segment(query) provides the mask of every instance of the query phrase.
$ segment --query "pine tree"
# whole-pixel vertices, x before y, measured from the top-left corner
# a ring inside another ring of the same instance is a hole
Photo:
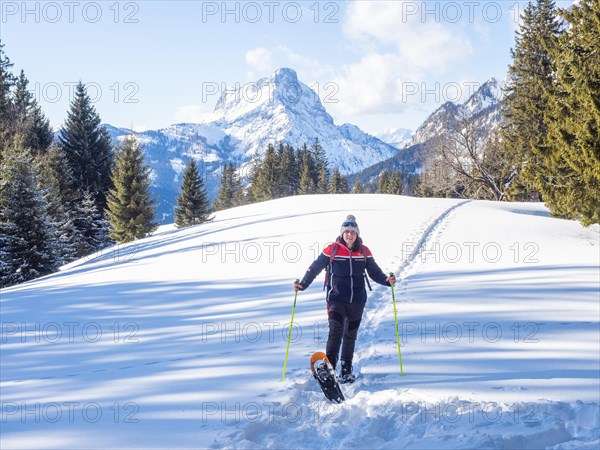
[[[57,269],[59,262],[55,229],[48,213],[48,206],[38,186],[33,159],[23,147],[21,139],[17,135],[14,144],[4,149],[4,160],[0,168],[0,241],[2,245],[0,282],[1,286],[8,286],[36,278],[51,273]]]
[[[17,79],[15,85],[15,89],[13,101],[13,121],[14,131],[20,135],[24,135],[26,124],[34,106],[33,94],[28,89],[28,80],[25,75],[23,70],[21,70],[20,75]]]
[[[289,145],[285,145],[278,169],[281,175],[281,195],[282,197],[297,195],[299,184],[299,167],[293,147]]]
[[[329,187],[329,193],[333,194],[348,193],[349,189],[348,184],[346,178],[342,176],[338,168],[336,167],[333,172],[331,177],[331,181]]]
[[[221,175],[218,193],[214,201],[213,200],[212,208],[214,211],[218,211],[230,208],[233,206],[233,189],[232,185],[231,172],[229,168],[229,163],[227,163],[222,166]]]
[[[283,192],[284,190],[284,185],[286,182],[286,176],[282,169],[285,151],[284,142],[279,142],[277,149],[275,153],[275,162],[274,160],[275,168],[274,182],[273,193],[273,198],[280,198],[285,196]]]
[[[254,200],[259,202],[277,198],[279,187],[277,183],[278,179],[277,162],[277,158],[275,150],[272,144],[269,144],[256,173],[253,177],[252,184],[250,188],[252,192],[252,196]]]
[[[36,156],[47,151],[52,142],[54,137],[49,121],[44,115],[39,105],[34,98],[32,94],[28,89],[28,80],[22,70],[16,82],[13,103],[13,117],[12,117],[14,132],[22,136],[24,145],[31,150],[32,154]]]
[[[80,234],[75,226],[72,214],[76,200],[73,196],[72,177],[68,168],[65,157],[61,149],[55,146],[49,148],[45,154],[38,156],[37,161],[40,187],[48,204],[48,213],[54,225],[57,235],[58,247],[61,263],[67,263],[78,258],[78,243],[81,239]]]
[[[571,25],[561,36],[553,54],[556,61],[556,81],[550,93],[550,107],[546,116],[549,129],[549,143],[551,151],[552,177],[544,188],[543,193],[546,204],[555,215],[572,219],[579,219],[585,225],[600,222],[600,9],[600,0],[582,0],[571,9],[562,11],[564,17]]]
[[[232,206],[235,207],[243,205],[247,203],[247,201],[242,183],[241,177],[233,163],[234,162],[229,162],[228,172],[229,171],[228,177],[230,181],[231,191],[232,195],[231,200]]]
[[[329,182],[329,175],[328,164],[325,150],[322,147],[318,138],[316,138],[310,150],[310,154],[312,157],[313,164],[312,171],[312,177],[316,186],[316,192],[323,194],[328,192]]]
[[[401,181],[400,172],[396,170],[391,172],[391,175],[387,184],[386,193],[394,195],[402,195],[403,190]]]
[[[561,30],[561,25],[558,20],[553,0],[537,0],[535,4],[530,2],[523,11],[521,28],[517,33],[515,48],[511,52],[513,62],[509,68],[508,76],[502,108],[502,114],[508,120],[503,129],[502,138],[503,152],[510,157],[510,162],[518,172],[517,183],[513,183],[513,189],[520,188],[521,192],[512,193],[519,198],[529,198],[534,191],[542,191],[548,182],[552,166],[549,160],[550,152],[547,141],[548,129],[545,118],[548,111],[549,101],[547,94],[550,90],[554,80],[555,66],[552,53]]]
[[[358,179],[357,179],[352,189],[351,193],[354,194],[359,194],[364,192],[364,187],[360,180]]]
[[[387,193],[389,181],[389,175],[387,171],[385,171],[380,174],[378,181],[377,188],[377,192],[380,193]]]
[[[300,175],[298,193],[303,195],[310,194],[315,194],[317,187],[314,176],[314,162],[311,154],[308,150],[305,143],[302,148],[298,153],[298,158],[300,166]]]
[[[78,187],[82,196],[84,191],[89,191],[95,195],[95,201],[100,211],[106,207],[106,195],[111,186],[111,170],[113,166],[114,156],[110,138],[105,129],[100,126],[100,118],[92,104],[83,83],[79,82],[76,88],[74,97],[65,124],[60,133],[59,144],[65,154],[74,178],[74,185]]]
[[[327,193],[330,182],[329,175],[329,171],[326,165],[321,165],[321,167],[318,181],[317,186],[317,192],[320,193]]]
[[[54,136],[50,123],[43,113],[40,106],[34,101],[32,109],[25,123],[24,136],[24,145],[31,150],[35,156],[46,153],[53,142]]]
[[[191,159],[184,172],[181,188],[181,193],[177,200],[177,206],[175,210],[175,225],[180,228],[203,223],[208,220],[209,212],[209,202],[203,179],[199,174],[195,160]]]
[[[93,194],[85,191],[83,196],[77,203],[72,215],[74,224],[78,238],[75,243],[77,250],[76,256],[79,257],[87,256],[108,246],[112,243],[109,236],[109,224],[107,218],[97,208]]]
[[[13,111],[14,107],[11,92],[15,84],[16,80],[10,69],[13,65],[3,50],[4,46],[0,39],[0,152],[12,144],[14,132],[13,118],[14,116]],[[0,153],[0,161],[2,161],[2,153]]]
[[[214,211],[222,210],[237,206],[240,206],[246,203],[246,199],[240,177],[237,173],[234,165],[231,161],[222,166],[222,174],[220,180],[219,190],[217,196],[213,202],[212,207]]]
[[[115,166],[111,178],[114,187],[110,189],[107,198],[107,212],[110,222],[109,236],[120,244],[144,237],[156,229],[154,208],[156,203],[151,197],[149,190],[150,183],[149,179],[150,171],[149,167],[145,164],[142,150],[132,137],[127,136],[121,145],[117,147]]]

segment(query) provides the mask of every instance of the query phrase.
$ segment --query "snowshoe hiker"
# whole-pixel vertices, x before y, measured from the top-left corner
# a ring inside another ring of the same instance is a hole
[[[355,216],[349,214],[341,227],[339,235],[334,243],[327,245],[319,256],[310,266],[300,282],[294,282],[294,289],[302,291],[308,287],[323,269],[327,269],[325,284],[329,330],[326,348],[326,355],[334,369],[341,358],[341,368],[340,383],[351,383],[356,379],[352,371],[352,363],[358,331],[367,299],[366,284],[370,287],[367,274],[374,282],[391,287],[396,281],[394,276],[386,276],[374,259],[369,249],[363,243]]]

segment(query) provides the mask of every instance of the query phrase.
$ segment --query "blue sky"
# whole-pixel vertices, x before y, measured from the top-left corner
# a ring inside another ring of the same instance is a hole
[[[199,122],[213,110],[220,93],[229,86],[243,86],[270,75],[279,67],[290,67],[297,71],[299,79],[314,89],[337,124],[352,123],[371,133],[398,127],[414,129],[442,102],[463,99],[491,76],[501,80],[506,76],[519,13],[527,2],[517,1],[452,1],[448,2],[382,1],[274,1],[241,2],[205,1],[111,1],[103,2],[71,1],[39,2],[1,1],[0,36],[15,71],[24,70],[30,82],[30,88],[55,127],[64,122],[75,82],[85,82],[103,122],[139,130],[161,128],[177,122]],[[570,1],[557,1],[557,6],[567,6]]]

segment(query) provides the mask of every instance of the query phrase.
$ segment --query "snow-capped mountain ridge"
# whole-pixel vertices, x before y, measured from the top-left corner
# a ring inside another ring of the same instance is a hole
[[[333,120],[321,103],[316,93],[298,80],[296,72],[287,68],[281,68],[270,77],[260,79],[256,82],[248,83],[241,86],[237,85],[224,91],[217,102],[212,115],[203,122],[223,126],[230,126],[239,120],[247,120],[255,116],[253,112],[258,111],[262,113],[271,114],[272,112],[281,113],[288,111],[301,116],[307,113],[313,114],[328,124],[333,125]]]
[[[225,89],[218,100],[212,115],[201,124],[185,123],[174,124],[159,130],[150,130],[138,133],[108,125],[107,128],[113,139],[120,140],[127,134],[133,134],[143,146],[147,160],[152,167],[153,189],[159,198],[159,214],[166,217],[171,214],[180,185],[182,169],[190,158],[197,160],[205,174],[209,196],[213,199],[217,192],[221,166],[226,162],[232,162],[239,167],[243,167],[249,163],[254,155],[263,153],[269,144],[286,143],[298,149],[305,144],[311,146],[317,138],[325,152],[331,167],[338,167],[343,174],[353,173],[395,155],[397,149],[368,134],[351,124],[336,125],[317,95],[312,89],[299,80],[295,71],[288,68],[281,68],[272,75],[254,82]]]
[[[306,143],[310,145],[315,139],[319,139],[331,165],[339,168],[342,173],[348,174],[393,155],[396,149],[369,135],[353,125],[347,124],[336,126],[315,92],[305,84],[298,80],[296,72],[287,68],[278,69],[271,77],[260,79],[258,82],[228,90],[222,94],[211,117],[206,120],[206,124],[223,129],[226,133],[239,141],[241,147],[245,148],[248,157],[263,151],[269,143],[285,142],[297,148]]]
[[[385,171],[391,170],[399,170],[404,173],[419,173],[430,149],[430,145],[433,140],[451,129],[459,118],[466,118],[473,119],[478,130],[483,136],[491,137],[501,121],[500,108],[500,102],[502,98],[502,91],[500,85],[493,77],[480,86],[464,103],[454,103],[449,101],[443,104],[438,108],[422,123],[411,137],[406,139],[402,148],[397,154],[386,160],[378,162],[367,168],[351,176],[349,181],[353,183],[358,179],[363,185],[376,184],[380,174]],[[380,134],[381,138],[390,143],[390,138]]]
[[[248,84],[225,89],[216,104],[212,115],[202,123],[184,123],[174,124],[159,130],[150,130],[138,133],[105,125],[114,140],[119,140],[126,134],[133,134],[143,146],[147,160],[152,167],[153,189],[159,200],[159,218],[170,220],[180,186],[183,167],[190,158],[196,159],[205,176],[209,197],[214,198],[217,192],[221,166],[226,162],[233,162],[237,167],[245,168],[255,154],[262,154],[269,144],[286,143],[298,148],[305,144],[310,145],[318,138],[332,167],[338,167],[343,174],[357,174],[375,165],[401,158],[403,169],[412,171],[420,165],[418,152],[397,151],[425,143],[448,127],[460,112],[475,117],[485,133],[491,132],[500,121],[499,103],[502,89],[494,78],[486,82],[463,104],[445,103],[430,115],[409,139],[409,130],[399,128],[380,138],[371,135],[352,124],[336,125],[317,95],[310,87],[300,81],[292,69],[282,68],[270,76]],[[395,162],[386,168],[400,167]]]
[[[415,132],[408,146],[425,143],[430,139],[439,135],[442,131],[451,127],[453,122],[460,116],[465,117],[474,118],[482,129],[481,131],[490,135],[500,122],[500,104],[503,95],[501,85],[494,77],[482,84],[463,104],[450,102],[446,102],[431,114]]]
[[[412,140],[413,131],[409,129],[399,127],[397,128],[389,129],[385,129],[375,134],[375,136],[381,140],[399,149],[404,148]]]

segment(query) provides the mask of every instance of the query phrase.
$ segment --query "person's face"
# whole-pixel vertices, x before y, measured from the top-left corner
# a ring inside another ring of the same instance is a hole
[[[357,233],[353,230],[345,230],[343,234],[344,239],[346,243],[347,243],[349,247],[352,247],[357,238]]]

